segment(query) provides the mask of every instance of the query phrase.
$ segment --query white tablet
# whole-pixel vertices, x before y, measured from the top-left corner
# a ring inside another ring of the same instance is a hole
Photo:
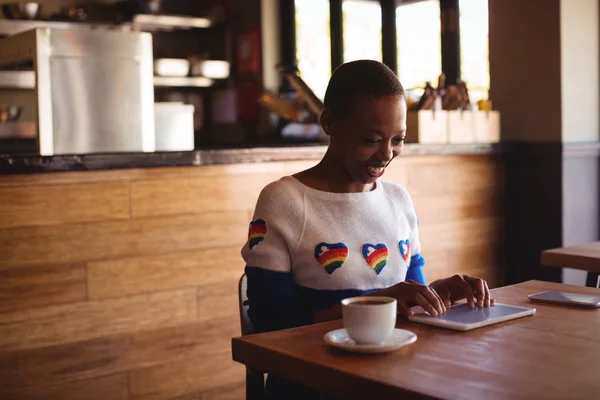
[[[600,307],[600,295],[597,296],[580,294],[563,292],[546,291],[528,295],[528,298],[533,301],[549,302],[556,303],[579,306],[583,307],[596,308]]]
[[[465,331],[505,321],[535,314],[536,308],[498,304],[488,307],[476,307],[473,309],[467,303],[448,308],[446,313],[438,316],[432,316],[426,312],[420,312],[408,317],[409,320],[429,325],[461,331]]]

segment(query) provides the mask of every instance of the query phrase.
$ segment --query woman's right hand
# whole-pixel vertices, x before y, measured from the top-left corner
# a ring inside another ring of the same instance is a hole
[[[446,306],[441,298],[434,289],[426,285],[423,285],[411,280],[409,280],[397,284],[389,288],[390,292],[390,296],[396,298],[398,302],[397,309],[399,314],[406,316],[414,315],[411,309],[411,306],[418,305],[431,314],[431,315],[436,316],[446,312]]]

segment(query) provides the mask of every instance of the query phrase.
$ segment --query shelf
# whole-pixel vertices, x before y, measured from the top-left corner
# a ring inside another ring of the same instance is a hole
[[[35,89],[35,73],[32,71],[0,71],[0,89]],[[211,79],[203,77],[168,77],[154,76],[154,87],[211,87],[215,83]]]
[[[154,76],[154,86],[157,87],[209,87],[213,85],[213,81],[211,79],[203,77],[172,77]]]
[[[5,36],[12,35],[37,28],[82,29],[101,29],[127,31],[147,31],[149,32],[165,30],[186,30],[198,28],[208,28],[214,25],[212,20],[208,18],[193,17],[172,15],[163,15],[139,14],[134,16],[131,22],[118,23],[96,22],[78,22],[39,20],[26,20],[0,19],[0,36]]]
[[[186,16],[166,15],[138,14],[133,17],[132,26],[133,30],[149,31],[168,30],[202,28],[208,28],[213,25],[212,21],[208,18],[190,17]]]
[[[36,124],[35,122],[7,122],[5,123],[0,123],[0,139],[34,139],[37,137]]]
[[[120,30],[128,31],[131,30],[131,24],[118,24],[83,22],[66,22],[58,21],[36,20],[22,20],[0,19],[0,36],[5,36],[12,35],[37,28],[43,28],[74,29],[97,29]]]
[[[0,71],[0,89],[35,89],[35,73],[32,71]]]

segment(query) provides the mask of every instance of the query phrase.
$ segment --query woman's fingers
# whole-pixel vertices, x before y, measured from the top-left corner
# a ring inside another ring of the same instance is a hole
[[[463,276],[459,275],[455,275],[452,280],[453,284],[456,289],[452,291],[457,298],[466,298],[467,302],[471,308],[475,308],[475,294],[471,285],[467,280],[469,277],[465,275]]]
[[[485,281],[479,278],[469,277],[468,279],[476,298],[478,307],[483,307],[485,302],[486,294],[486,286]],[[488,290],[488,297],[489,295],[489,288]]]
[[[492,305],[493,303],[492,304],[491,294],[488,285],[486,281],[484,281],[485,292],[484,305],[486,307],[488,307]]]
[[[441,312],[441,313],[445,313],[447,311],[446,308],[445,302],[439,294],[433,288],[429,287],[429,290],[436,296],[438,301],[439,301]]]
[[[480,278],[466,276],[464,280],[467,280],[476,299],[478,307],[488,307],[494,304],[494,302],[491,298],[491,294],[488,285],[486,281]]]
[[[423,294],[419,292],[419,293],[416,294],[415,298],[415,302],[431,315],[433,316],[437,316],[439,314],[436,309],[430,302]]]
[[[397,313],[403,316],[410,316],[414,314],[410,307],[409,307],[404,303],[400,301],[398,301],[397,306]]]
[[[431,306],[436,313],[436,315],[441,314],[445,312],[445,307],[442,300],[435,291],[427,286],[421,286],[418,295],[417,293],[417,298],[420,296],[424,298],[427,303]]]

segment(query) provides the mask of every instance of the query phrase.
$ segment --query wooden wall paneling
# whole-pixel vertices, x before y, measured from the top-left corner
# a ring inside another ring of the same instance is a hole
[[[491,241],[495,242],[502,236],[504,219],[501,217],[487,217],[483,218],[466,219],[462,221],[453,221],[431,224],[420,224],[419,229],[419,235],[422,249],[451,249],[478,244],[482,244]]]
[[[137,181],[132,183],[132,217],[137,218],[164,215],[182,214],[217,211],[226,211],[243,210],[254,208],[260,192],[267,184],[280,178],[282,174],[258,174],[245,176],[228,176],[226,180],[209,177],[189,179],[182,179]]]
[[[444,278],[457,274],[467,274],[480,277],[487,280],[489,285],[493,287],[497,287],[502,285],[502,247],[501,242],[502,238],[498,237],[495,242],[491,237],[489,242],[478,244],[470,244],[466,243],[462,246],[450,249],[445,248],[439,249],[423,249],[423,255],[426,261],[424,269],[427,281],[431,282],[437,279]]]
[[[0,352],[43,347],[92,339],[119,333],[144,331],[194,322],[197,317],[197,296],[195,288],[166,292],[161,292],[130,297],[78,303],[0,314]]]
[[[502,200],[501,188],[492,188],[488,190],[446,195],[423,195],[411,196],[419,219],[419,224],[429,224],[442,223],[452,221],[459,221],[467,219],[492,217],[504,215],[504,208]]]
[[[424,157],[420,160],[415,159],[409,169],[407,190],[414,196],[422,194],[431,194],[429,195],[464,193],[484,190],[503,185],[503,175],[501,164],[490,157],[447,157]]]
[[[159,254],[192,249],[211,248],[233,245],[242,247],[247,238],[247,211],[232,211],[184,216],[131,220],[90,224],[80,224],[70,225],[68,229],[62,226],[56,226],[14,229],[9,231],[0,231],[0,270],[16,264],[31,264],[47,262],[62,263],[99,260]]]
[[[0,228],[60,224],[108,220],[125,219],[129,218],[129,187],[127,182],[103,182],[100,183],[1,188],[0,193]]]
[[[201,396],[199,393],[192,393],[194,394],[189,394],[181,396],[176,397],[171,399],[172,400],[200,400]],[[244,397],[238,397],[241,399]]]
[[[2,400],[128,400],[128,382],[126,373],[115,375],[80,381],[47,387],[32,389],[20,392],[6,393],[2,394]]]
[[[253,163],[225,164],[183,167],[142,168],[110,170],[86,171],[76,171],[52,173],[9,175],[0,176],[0,187],[42,186],[77,183],[84,183],[114,181],[131,181],[135,180],[207,177],[215,177],[221,179],[225,176],[253,174],[260,173],[279,173],[283,175],[289,163],[293,164],[297,162],[261,162]]]
[[[208,322],[188,324],[171,327],[163,327],[150,331],[142,331],[116,335],[108,335],[100,338],[79,342],[75,342],[37,349],[30,349],[0,354],[0,399],[3,393],[59,384],[65,384],[70,381],[87,379],[170,363],[188,360],[202,360],[212,364],[213,354],[222,352],[226,349],[230,349],[231,337],[240,335],[239,320],[233,321],[229,318],[223,319],[216,318]]]
[[[240,399],[244,399],[246,394],[245,389],[245,379],[241,382],[227,385],[214,389],[210,389],[199,393],[198,400],[223,400]]]
[[[108,170],[104,171],[78,171],[66,172],[46,173],[28,174],[4,175],[0,176],[0,187],[4,188],[11,187],[43,186],[69,184],[77,184],[97,182],[122,181],[127,181],[129,178],[128,170]]]
[[[273,174],[283,176],[285,173],[290,163],[292,164],[295,162],[264,162],[262,163],[247,163],[231,164],[213,165],[204,167],[203,176],[209,176],[223,179],[223,175],[232,176],[262,174]]]
[[[212,178],[223,181],[233,176],[278,173],[284,170],[284,162],[268,162],[266,163],[252,163],[224,164],[206,165],[202,166],[151,168],[126,170],[127,179],[131,181],[160,180],[185,179],[208,178]]]
[[[86,281],[86,268],[85,263],[76,263],[72,264],[50,265],[38,265],[31,267],[16,266],[8,270],[0,271],[0,313],[36,307],[46,307],[58,304],[85,301],[87,296]]]
[[[198,317],[199,321],[209,321],[215,318],[229,318],[239,323],[239,311],[238,286],[239,276],[234,280],[227,280],[222,282],[204,285],[198,287]]]
[[[135,294],[145,292],[170,290],[189,286],[218,284],[223,281],[229,281],[239,278],[243,272],[244,265],[240,254],[242,246],[228,246],[211,249],[185,251],[167,254],[94,262],[88,263],[88,282],[89,298],[94,299]]]
[[[16,377],[18,373],[18,361],[17,357],[15,353],[0,353],[0,399],[10,390],[10,383],[16,381]]]
[[[425,272],[434,271],[447,276],[458,273],[454,271],[460,270],[464,271],[469,270],[476,270],[486,268],[498,262],[499,252],[495,250],[494,245],[485,243],[481,245],[467,245],[454,249],[432,249],[432,251],[424,252],[423,255],[426,261],[425,268]]]
[[[171,400],[220,400],[245,399],[245,381],[235,383],[204,391],[185,395],[174,398]]]
[[[130,373],[131,400],[156,400],[169,399],[180,396],[217,388],[225,385],[239,383],[245,376],[245,367],[231,359],[231,348],[213,357],[209,360],[201,358],[191,359],[186,361],[174,363],[166,363],[152,368],[136,370]]]

